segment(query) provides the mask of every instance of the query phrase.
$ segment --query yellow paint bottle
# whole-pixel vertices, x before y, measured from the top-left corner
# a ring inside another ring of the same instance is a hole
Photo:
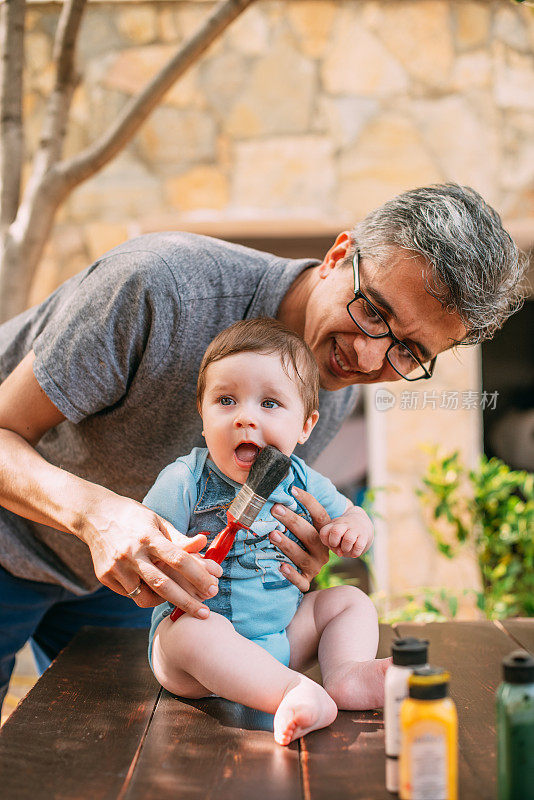
[[[457,800],[458,795],[457,780],[457,715],[454,703],[448,696],[449,674],[440,668],[426,666],[415,669],[409,680],[409,696],[402,703],[400,717],[401,731],[400,780],[400,800]]]

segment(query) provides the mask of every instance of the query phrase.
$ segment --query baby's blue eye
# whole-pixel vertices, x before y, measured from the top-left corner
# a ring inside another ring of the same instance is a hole
[[[230,397],[226,396],[220,396],[222,397],[218,398],[220,404],[224,406],[228,406],[233,404],[234,400]]]
[[[270,409],[276,408],[280,405],[275,401],[270,399],[265,399],[267,400],[262,401],[262,407]]]

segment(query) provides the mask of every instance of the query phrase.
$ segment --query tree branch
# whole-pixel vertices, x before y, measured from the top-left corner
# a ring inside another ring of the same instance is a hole
[[[2,55],[2,70],[0,94],[0,226],[3,230],[15,219],[19,203],[23,152],[22,108],[24,27],[25,13],[25,0],[7,0],[0,6],[0,48]]]
[[[212,43],[254,0],[223,0],[213,11],[206,21],[187,43],[180,48],[171,59],[143,90],[127,104],[121,115],[110,128],[94,145],[70,160],[59,165],[59,172],[68,184],[72,188],[96,172],[112,159],[133,137],[139,128],[167,91],[188,68]]]
[[[68,116],[73,93],[77,83],[77,77],[74,65],[75,46],[81,21],[87,0],[65,0],[59,19],[54,43],[53,58],[56,65],[56,76],[54,88],[49,96],[38,149],[35,155],[33,171],[26,191],[25,202],[27,197],[32,195],[51,167],[55,166],[60,161],[67,128]]]

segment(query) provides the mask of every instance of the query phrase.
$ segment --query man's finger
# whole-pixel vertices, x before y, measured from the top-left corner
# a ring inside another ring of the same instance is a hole
[[[161,570],[157,568],[153,562],[139,559],[138,564],[139,573],[142,579],[152,591],[160,597],[162,601],[166,600],[193,616],[204,618],[209,614],[209,609],[203,605],[201,601],[192,596]]]
[[[303,517],[284,506],[278,504],[273,507],[271,512],[275,518],[279,519],[287,529],[288,529],[307,547],[312,544],[314,540],[318,540],[319,538],[317,530]]]
[[[276,532],[280,537],[280,541],[275,544],[305,575],[312,572],[315,574],[314,563],[309,554],[287,536],[278,531]],[[324,551],[328,552],[326,547]]]
[[[155,565],[177,584],[182,589],[193,597],[203,602],[207,597],[201,595],[193,585],[182,575],[171,567],[163,562],[159,562]]]
[[[152,562],[157,560],[164,562],[177,571],[187,580],[193,585],[201,596],[206,597],[211,595],[209,590],[212,585],[217,585],[217,579],[207,567],[205,562],[201,559],[199,559],[170,543],[163,540],[160,540],[150,548],[149,552]]]
[[[185,551],[191,553],[196,553],[203,549],[207,543],[207,537],[203,534],[198,534],[193,537],[186,536],[175,528],[168,520],[158,516],[158,524],[161,531],[174,545],[178,545]]]
[[[207,542],[207,537],[203,534],[198,534],[193,537],[186,537],[186,542],[181,545],[184,551],[190,553],[198,553],[206,546]]]
[[[133,598],[130,599],[142,608],[149,608],[160,604],[162,601],[161,597],[153,592],[151,588],[144,583],[137,574],[137,583],[140,584],[141,592]],[[104,584],[113,591],[123,596],[127,597],[128,593],[126,588],[120,581],[113,578],[108,578]],[[132,578],[120,578],[128,583]]]
[[[294,488],[293,493],[297,500],[304,505],[311,515],[315,528],[319,529],[324,525],[331,521],[331,519],[324,507],[319,503],[315,497],[305,490]]]
[[[281,573],[303,593],[306,593],[310,587],[310,582],[304,575],[300,573],[294,568],[288,564],[283,564],[281,568]]]

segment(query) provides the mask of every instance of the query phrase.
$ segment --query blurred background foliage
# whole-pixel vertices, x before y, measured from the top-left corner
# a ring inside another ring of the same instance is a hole
[[[478,606],[488,618],[502,618],[512,616],[534,616],[534,474],[525,471],[513,470],[500,459],[482,456],[475,470],[467,470],[457,451],[444,456],[434,451],[423,480],[424,488],[418,491],[423,504],[430,508],[434,522],[428,529],[441,553],[452,560],[463,545],[468,542],[474,545],[482,581],[482,590],[478,599]]]
[[[433,538],[440,553],[448,559],[454,559],[465,546],[473,546],[480,572],[482,591],[466,589],[459,593],[446,588],[420,587],[397,598],[390,598],[378,591],[372,595],[382,621],[390,623],[405,621],[429,622],[454,618],[458,611],[460,596],[475,595],[477,608],[488,618],[495,619],[517,616],[534,616],[534,473],[512,469],[500,459],[481,457],[476,469],[468,470],[457,451],[444,455],[432,447],[428,467],[422,478],[423,487],[416,491],[428,514],[428,533]],[[344,583],[359,585],[360,579],[354,576],[349,560],[332,555],[315,582],[316,588],[326,588]],[[364,503],[372,517],[375,491],[367,491]],[[367,553],[364,557],[372,581],[372,559]]]

